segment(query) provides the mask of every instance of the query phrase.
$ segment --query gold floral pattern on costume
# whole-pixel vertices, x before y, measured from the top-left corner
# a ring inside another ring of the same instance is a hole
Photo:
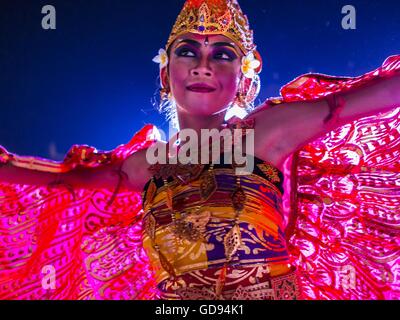
[[[170,275],[174,277],[176,277],[176,275],[174,267],[172,265],[164,255],[162,252],[158,251],[159,258],[161,265],[166,272]]]
[[[193,288],[187,287],[185,288],[181,288],[177,290],[176,291],[177,295],[183,300],[223,300],[223,298],[218,296],[214,291],[213,288],[204,288],[206,287],[198,288]]]
[[[232,194],[231,199],[232,197],[232,203],[233,207],[236,211],[240,211],[243,210],[246,200],[246,195],[242,188],[240,187],[238,187]]]
[[[165,180],[171,177],[177,179],[184,184],[186,184],[198,178],[203,171],[204,165],[200,164],[158,164],[158,163],[150,166],[148,169],[156,178],[161,178]]]
[[[160,282],[169,276],[161,263],[169,267],[165,260],[173,263],[175,274],[180,275],[189,271],[210,267],[215,267],[230,261],[244,265],[251,263],[263,263],[272,262],[287,263],[288,255],[283,237],[280,232],[281,220],[271,220],[270,216],[260,216],[252,206],[252,202],[272,209],[270,215],[277,205],[274,195],[275,189],[271,187],[267,178],[259,180],[239,179],[231,169],[216,167],[210,172],[206,169],[197,180],[184,186],[164,181],[165,189],[155,198],[152,210],[148,206],[145,210],[147,215],[154,209],[153,215],[157,222],[156,229],[156,238],[153,244],[148,234],[144,241],[144,248],[153,254],[154,269]],[[213,174],[217,185],[218,197],[214,196],[208,198],[207,208],[204,205],[200,190],[202,177],[208,174]],[[155,242],[165,257],[162,262],[157,255],[158,250],[151,250]],[[171,189],[174,202],[171,209],[169,197],[165,190]],[[261,187],[271,192],[258,192]],[[245,200],[251,198],[253,202]]]
[[[200,194],[203,200],[203,201],[207,201],[210,197],[216,190],[217,188],[217,184],[214,173],[210,171],[206,171],[201,177],[200,186]]]
[[[185,274],[174,279],[168,279],[162,285],[162,298],[167,299],[208,300],[289,300],[301,298],[297,280],[297,275],[295,271],[288,269],[278,275],[272,277],[268,271],[268,267],[264,265],[236,268],[228,267],[194,271]],[[223,278],[225,279],[226,283],[223,291],[218,290],[215,284],[220,277],[222,272],[226,273]],[[257,278],[256,282],[253,278]]]
[[[210,211],[201,211],[203,212],[189,214],[182,218],[176,220],[173,228],[173,232],[182,239],[188,240],[192,242],[205,239],[206,227],[210,219],[211,215]]]
[[[240,247],[242,242],[241,239],[241,233],[239,225],[236,224],[226,235],[224,239],[224,241],[225,255],[228,261],[230,261]]]
[[[265,162],[261,164],[257,164],[257,167],[273,182],[278,182],[278,184],[281,180],[278,173],[277,169],[271,165]]]
[[[152,241],[156,240],[155,239],[156,221],[152,213],[149,213],[144,219],[144,227],[146,232]]]
[[[146,201],[145,206],[152,203],[153,200],[157,191],[157,187],[154,181],[154,179],[152,179],[147,189],[146,197]]]

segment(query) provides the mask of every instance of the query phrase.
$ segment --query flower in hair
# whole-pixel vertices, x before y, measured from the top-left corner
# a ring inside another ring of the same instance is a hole
[[[167,66],[168,64],[168,57],[167,53],[165,49],[161,48],[162,49],[159,49],[158,55],[154,57],[152,61],[156,63],[159,63],[161,69]]]
[[[261,63],[261,62],[254,57],[254,53],[252,52],[251,51],[248,55],[242,58],[242,62],[241,69],[244,76],[251,79],[252,78],[253,78],[256,73],[256,69],[260,67]]]

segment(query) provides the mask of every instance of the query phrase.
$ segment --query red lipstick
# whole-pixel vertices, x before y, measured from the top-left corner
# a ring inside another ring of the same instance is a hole
[[[216,90],[215,88],[207,84],[203,83],[195,83],[188,86],[187,85],[187,90],[195,92],[203,93],[207,93],[212,92]]]

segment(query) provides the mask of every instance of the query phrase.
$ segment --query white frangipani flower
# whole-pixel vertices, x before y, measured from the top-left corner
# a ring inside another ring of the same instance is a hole
[[[253,52],[250,52],[247,56],[243,57],[242,60],[241,70],[245,77],[249,78],[253,78],[256,73],[255,70],[260,67],[261,63],[260,61],[255,58]]]
[[[159,49],[158,55],[154,57],[152,61],[160,64],[160,70],[168,65],[168,57],[167,53],[165,49],[161,48],[162,49]]]

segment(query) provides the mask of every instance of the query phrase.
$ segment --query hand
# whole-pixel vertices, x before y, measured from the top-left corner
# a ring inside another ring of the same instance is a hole
[[[7,151],[1,146],[0,147],[0,167],[10,166],[11,164],[11,155],[9,155]]]

